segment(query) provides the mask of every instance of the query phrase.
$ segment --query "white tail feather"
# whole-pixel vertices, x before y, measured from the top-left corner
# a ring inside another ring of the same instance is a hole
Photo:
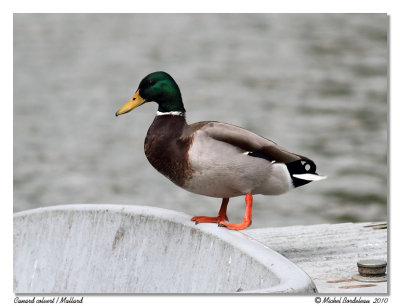
[[[303,180],[314,181],[322,180],[327,178],[327,176],[323,176],[315,174],[307,173],[303,173],[305,174],[293,174],[292,176]]]

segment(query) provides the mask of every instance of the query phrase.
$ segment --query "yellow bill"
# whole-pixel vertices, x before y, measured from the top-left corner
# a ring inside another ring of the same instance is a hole
[[[136,92],[130,101],[129,101],[116,112],[116,116],[118,116],[128,112],[137,107],[143,104],[143,103],[147,101],[141,97],[139,93],[139,90],[136,91]]]

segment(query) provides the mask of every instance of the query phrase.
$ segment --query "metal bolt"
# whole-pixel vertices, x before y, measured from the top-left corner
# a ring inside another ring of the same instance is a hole
[[[387,262],[384,260],[361,260],[357,262],[358,270],[359,274],[353,276],[353,279],[364,282],[380,282],[385,281],[387,280],[386,273]]]

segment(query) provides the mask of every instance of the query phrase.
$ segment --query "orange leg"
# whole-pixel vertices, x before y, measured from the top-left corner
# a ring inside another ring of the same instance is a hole
[[[250,194],[246,194],[245,203],[246,201],[246,207],[243,222],[239,223],[240,224],[229,223],[222,221],[219,222],[219,226],[223,226],[226,227],[231,230],[241,230],[246,228],[251,225],[252,221],[252,195]]]
[[[230,221],[229,220],[227,216],[227,207],[229,200],[229,198],[223,198],[221,206],[217,217],[198,216],[194,216],[191,220],[192,221],[196,221],[196,224],[201,223],[218,223],[225,220],[228,221]]]

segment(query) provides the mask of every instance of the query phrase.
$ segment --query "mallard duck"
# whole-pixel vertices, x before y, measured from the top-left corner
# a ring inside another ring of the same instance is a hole
[[[140,83],[136,92],[130,100],[116,112],[116,116],[124,114],[145,103],[153,101],[158,104],[157,114],[146,135],[144,146],[145,155],[153,167],[178,186],[194,193],[211,197],[222,198],[221,207],[217,217],[195,216],[190,220],[200,223],[214,223],[232,230],[243,230],[252,224],[252,195],[256,194],[271,195],[279,195],[313,181],[325,178],[316,173],[316,164],[308,158],[288,151],[279,146],[274,142],[240,127],[215,121],[204,121],[188,125],[185,118],[185,110],[180,90],[176,82],[168,73],[159,71],[147,75]],[[227,209],[229,198],[245,195],[246,206],[243,222],[236,224],[228,222]]]

